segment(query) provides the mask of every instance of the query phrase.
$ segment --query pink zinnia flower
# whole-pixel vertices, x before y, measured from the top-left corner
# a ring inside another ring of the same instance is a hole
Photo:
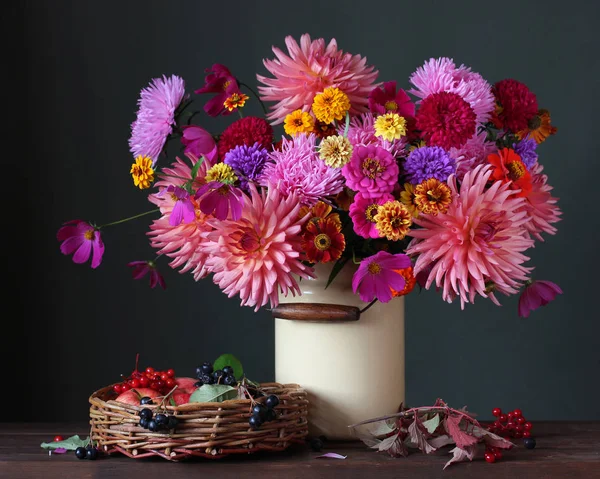
[[[361,193],[366,198],[377,198],[385,194],[392,192],[398,181],[399,168],[395,158],[387,151],[382,148],[372,145],[366,146],[359,146],[354,149],[350,162],[345,165],[342,169],[342,173],[346,179],[346,185],[351,189]]]
[[[373,145],[378,146],[386,150],[395,157],[401,156],[407,143],[407,137],[404,136],[397,140],[389,142],[382,138],[375,136],[375,128],[374,126],[375,118],[372,113],[368,112],[354,117],[350,120],[347,137],[353,147],[360,146]],[[343,137],[345,130],[345,125],[341,125],[338,129],[338,134]]]
[[[365,198],[361,193],[357,193],[354,198],[349,210],[349,214],[352,220],[354,231],[364,238],[380,238],[379,232],[376,227],[376,222],[374,218],[378,211],[378,206],[385,204],[388,201],[394,201],[394,196],[387,193],[375,199]]]
[[[539,240],[544,241],[540,233],[544,232],[553,235],[558,231],[552,224],[560,221],[562,213],[559,207],[557,206],[558,198],[552,196],[550,191],[554,188],[547,184],[548,175],[542,174],[543,168],[539,163],[535,163],[531,169],[532,177],[531,190],[527,198],[525,206],[528,216],[532,220],[525,224],[526,231]]]
[[[154,194],[149,196],[149,200],[160,208],[162,215],[158,220],[153,221],[147,234],[151,237],[151,247],[158,249],[158,254],[163,254],[174,259],[168,264],[174,269],[182,266],[180,273],[191,271],[196,281],[208,275],[209,271],[205,266],[206,254],[203,249],[204,239],[200,234],[213,230],[206,220],[210,217],[200,210],[198,202],[192,197],[191,201],[194,206],[195,220],[190,223],[181,223],[176,226],[171,226],[170,217],[176,202],[171,195],[164,195]],[[155,185],[162,190],[172,186],[182,186],[186,181],[176,177],[191,178],[191,167],[178,157],[171,168],[163,168],[163,172],[168,175]],[[205,184],[204,179],[208,170],[212,166],[210,162],[205,160],[201,164],[192,186],[195,190]],[[199,160],[193,156],[188,155],[193,165]]]
[[[57,239],[62,242],[60,249],[63,254],[68,255],[73,254],[73,262],[80,264],[87,262],[92,253],[91,267],[95,269],[101,264],[102,258],[104,251],[104,245],[102,241],[100,231],[88,223],[81,220],[73,220],[63,224],[57,233]]]
[[[301,293],[295,277],[307,278],[312,277],[312,269],[304,265],[300,259],[302,235],[301,230],[306,217],[300,218],[299,213],[301,205],[294,193],[285,199],[273,184],[269,184],[266,192],[259,193],[254,184],[249,183],[251,198],[245,201],[241,219],[236,221],[230,220],[220,221],[210,220],[215,230],[205,235],[207,239],[205,249],[208,254],[207,265],[214,274],[213,280],[229,298],[239,294],[242,306],[255,306],[255,311],[269,302],[272,308],[278,305],[279,291],[286,296],[291,292],[294,296]]]
[[[556,296],[563,293],[560,287],[553,282],[541,280],[531,281],[530,279],[527,283],[519,299],[518,308],[518,313],[520,317],[527,318],[532,310],[533,311],[555,299]]]
[[[205,78],[205,84],[202,88],[195,90],[195,94],[210,93],[215,93],[217,94],[204,105],[204,110],[209,116],[216,117],[220,115],[230,115],[234,110],[229,111],[224,104],[226,99],[235,93],[239,93],[239,87],[236,79],[225,65],[215,64],[211,68],[205,69],[208,74]]]
[[[163,276],[157,271],[156,264],[152,261],[134,261],[127,264],[127,266],[132,268],[132,275],[134,280],[142,279],[145,275],[149,273],[150,281],[150,287],[153,288],[158,284],[164,289],[166,289],[166,285]]]
[[[276,78],[268,78],[259,74],[256,78],[266,86],[258,86],[263,101],[277,101],[267,118],[275,124],[282,123],[287,115],[297,109],[310,111],[315,95],[330,87],[337,87],[347,95],[351,104],[350,115],[367,111],[368,96],[375,85],[374,83],[378,73],[373,66],[366,66],[366,58],[338,50],[336,40],[332,39],[327,47],[323,38],[312,41],[309,34],[303,34],[300,40],[300,46],[290,35],[285,38],[289,56],[277,47],[272,48],[277,58],[272,60],[263,60],[264,67]]]
[[[203,156],[210,161],[214,163],[218,157],[217,145],[212,135],[207,131],[205,129],[195,125],[184,125],[182,128],[182,136],[181,141],[185,147],[184,154],[191,154],[199,158],[199,157]]]
[[[416,88],[408,91],[416,96],[423,99],[432,94],[442,92],[455,93],[469,103],[476,115],[476,120],[478,124],[486,123],[491,117],[492,113],[495,109],[495,100],[491,90],[491,85],[479,74],[471,71],[471,69],[463,65],[457,68],[451,58],[432,58],[410,76],[410,81]]]
[[[353,276],[352,287],[355,294],[358,292],[361,300],[365,302],[370,302],[376,299],[383,303],[389,302],[392,298],[392,290],[399,291],[403,290],[406,283],[404,277],[395,270],[401,270],[411,266],[411,262],[408,256],[401,254],[392,254],[385,251],[379,251],[378,253],[362,260],[358,269]]]
[[[216,181],[211,181],[197,190],[195,198],[200,201],[200,209],[204,214],[211,215],[220,220],[226,220],[231,212],[231,218],[235,221],[240,218],[245,195],[240,189],[233,186]]]
[[[415,106],[406,92],[402,89],[396,90],[396,81],[383,82],[381,87],[374,88],[369,95],[369,107],[371,111],[376,114],[381,115],[388,113],[396,113],[401,116],[406,118],[415,116]]]
[[[468,171],[473,170],[476,166],[487,163],[488,156],[493,153],[498,152],[494,142],[487,140],[487,132],[483,131],[473,136],[460,148],[450,148],[449,153],[450,157],[456,159],[456,178],[460,181]]]
[[[414,237],[406,251],[408,255],[419,254],[415,266],[415,275],[433,263],[426,285],[427,290],[435,280],[436,286],[442,289],[442,298],[450,303],[456,296],[460,297],[462,309],[465,303],[473,302],[477,293],[484,297],[490,297],[494,303],[499,304],[494,295],[494,290],[507,295],[516,293],[531,269],[521,265],[529,258],[522,253],[533,245],[533,240],[526,237],[524,228],[529,218],[523,207],[526,201],[506,184],[496,180],[488,189],[487,184],[493,169],[488,165],[481,165],[466,174],[459,188],[454,174],[448,180],[453,200],[445,214],[441,213],[436,216],[421,213],[413,222],[422,228],[411,230],[410,235]]]
[[[185,95],[185,80],[173,74],[170,78],[162,77],[153,79],[149,86],[142,90],[138,102],[137,118],[131,125],[131,136],[129,140],[130,150],[135,158],[140,155],[150,157],[155,165],[168,137],[172,133],[175,123],[175,113]]]
[[[160,197],[166,194],[170,195],[175,203],[171,212],[169,221],[172,226],[178,226],[182,221],[185,223],[189,223],[195,220],[194,206],[191,201],[189,193],[184,189],[178,186],[172,185],[168,185],[168,187],[161,190],[158,194]]]
[[[270,155],[270,160],[265,166],[262,173],[261,185],[266,185],[270,182],[281,192],[284,197],[289,197],[293,192],[301,203],[308,206],[312,206],[325,197],[335,195],[343,190],[343,177],[340,169],[332,168],[320,159],[316,146],[317,137],[312,133],[308,135],[297,135],[289,140],[284,138],[281,147],[281,151],[273,150]]]

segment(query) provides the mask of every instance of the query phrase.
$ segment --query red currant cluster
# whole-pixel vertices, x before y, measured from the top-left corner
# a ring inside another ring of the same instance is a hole
[[[502,458],[502,453],[500,449],[499,448],[491,447],[487,447],[484,456],[485,461],[489,463],[493,463]]]
[[[166,394],[173,389],[176,384],[175,377],[175,372],[172,368],[165,371],[155,371],[153,367],[148,367],[143,371],[139,371],[136,369],[130,376],[126,378],[120,383],[114,385],[113,389],[118,395],[130,389],[139,388],[150,388],[162,394]]]
[[[516,409],[506,414],[504,414],[500,408],[494,408],[492,411],[492,415],[497,418],[494,422],[487,427],[489,431],[502,437],[525,438],[531,437],[532,423],[526,420],[520,409]]]

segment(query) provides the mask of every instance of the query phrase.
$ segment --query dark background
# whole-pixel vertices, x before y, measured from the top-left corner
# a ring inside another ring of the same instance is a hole
[[[190,274],[181,275],[162,264],[168,290],[151,290],[146,281],[132,281],[126,262],[154,257],[146,236],[149,217],[102,231],[107,252],[97,271],[61,255],[55,235],[62,222],[78,218],[102,224],[151,209],[145,193],[135,189],[128,171],[132,160],[127,143],[140,89],[154,77],[175,73],[185,78],[188,93],[204,84],[204,69],[216,62],[226,64],[241,80],[255,85],[255,73],[266,73],[261,59],[272,57],[271,45],[283,47],[285,35],[336,38],[341,49],[363,55],[380,70],[379,81],[395,79],[407,89],[409,75],[429,57],[448,56],[473,68],[492,83],[509,76],[525,82],[537,95],[540,106],[550,109],[559,133],[540,146],[539,154],[564,214],[558,234],[530,251],[536,278],[557,281],[565,294],[525,319],[517,317],[517,297],[503,298],[500,309],[482,298],[461,312],[459,303],[448,305],[432,290],[408,296],[406,307],[406,400],[411,406],[430,404],[439,396],[458,408],[465,405],[485,419],[492,407],[521,408],[530,419],[600,419],[598,375],[599,360],[598,269],[598,77],[598,8],[588,1],[502,2],[460,1],[380,2],[257,2],[147,1],[26,1],[11,5],[2,17],[8,37],[3,76],[17,87],[4,90],[5,103],[4,204],[9,213],[3,236],[5,289],[2,342],[5,390],[2,420],[86,421],[89,394],[132,370],[137,352],[141,354],[141,366],[174,367],[179,375],[191,375],[197,365],[228,351],[240,357],[249,376],[258,381],[274,379],[274,333],[269,312],[240,308],[238,298],[228,299],[208,278],[196,284]],[[233,120],[213,120],[203,115],[198,123],[216,132]],[[255,101],[250,101],[246,113],[260,113]],[[335,374],[336,364],[323,364]]]

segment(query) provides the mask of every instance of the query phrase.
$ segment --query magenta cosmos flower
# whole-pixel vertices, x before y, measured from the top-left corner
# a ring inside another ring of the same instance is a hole
[[[352,285],[355,295],[358,291],[361,300],[365,302],[370,302],[376,299],[383,303],[389,302],[392,298],[392,290],[399,291],[403,290],[405,286],[405,278],[394,270],[401,270],[411,266],[411,262],[408,256],[401,254],[392,254],[384,251],[380,251],[374,255],[362,260],[358,269],[353,277]]]
[[[198,158],[203,156],[211,162],[215,162],[218,155],[217,145],[212,135],[204,129],[195,125],[186,125],[182,127],[182,136],[181,141],[185,147],[184,154],[191,154]]]
[[[168,187],[161,190],[157,195],[160,196],[167,194],[171,195],[175,203],[169,220],[171,226],[178,226],[182,221],[185,223],[190,223],[194,221],[195,217],[194,206],[191,201],[189,193],[181,187],[173,185],[169,185]]]
[[[154,289],[158,283],[163,289],[166,289],[166,285],[164,279],[161,275],[156,268],[156,264],[152,261],[134,261],[127,264],[127,266],[132,268],[132,275],[135,280],[143,278],[146,274],[150,273],[150,287]]]
[[[226,66],[219,64],[215,64],[205,71],[210,73],[205,77],[205,84],[202,88],[195,90],[195,94],[210,93],[217,94],[204,105],[204,110],[209,116],[216,117],[220,115],[230,115],[234,110],[229,111],[224,104],[225,100],[233,94],[240,91],[236,78],[232,75],[230,71]]]
[[[92,226],[88,223],[81,220],[73,220],[63,224],[57,234],[57,239],[62,242],[60,249],[63,254],[68,255],[73,254],[73,261],[78,264],[85,263],[93,252],[91,266],[95,270],[101,263],[104,250],[104,245],[102,241],[100,231]]]
[[[347,186],[353,190],[361,193],[364,198],[377,198],[387,193],[391,193],[398,181],[399,168],[395,158],[385,149],[372,145],[366,146],[359,146],[354,149],[350,162],[345,165],[342,169],[342,173],[346,180]]]
[[[415,106],[406,92],[402,89],[396,90],[396,81],[383,82],[383,86],[373,89],[369,95],[369,107],[371,111],[376,114],[381,115],[388,113],[395,113],[403,117],[414,117],[415,113]]]
[[[220,220],[224,220],[228,218],[230,211],[232,220],[236,221],[240,218],[244,201],[243,202],[244,194],[240,189],[233,186],[216,181],[211,181],[197,190],[195,198],[200,200],[200,208],[203,213],[207,215],[211,215]]]
[[[379,232],[376,227],[375,216],[378,212],[379,206],[384,204],[388,201],[393,201],[394,197],[387,193],[375,199],[364,198],[361,193],[357,193],[349,209],[349,214],[352,220],[354,231],[363,238],[380,238]]]
[[[555,299],[556,296],[563,293],[560,287],[554,283],[549,281],[540,280],[538,281],[529,281],[520,296],[518,307],[518,313],[520,317],[527,318],[532,310],[533,311]]]

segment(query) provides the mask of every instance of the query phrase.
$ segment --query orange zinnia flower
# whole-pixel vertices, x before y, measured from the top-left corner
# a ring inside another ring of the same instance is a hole
[[[399,291],[397,291],[391,288],[392,294],[393,297],[402,296],[408,294],[413,290],[416,283],[416,279],[414,275],[412,266],[402,269],[392,270],[400,274],[404,277],[405,281],[405,285],[403,289]]]
[[[338,224],[341,231],[341,221],[338,213],[331,213],[332,209],[332,206],[321,201],[319,201],[312,207],[304,206],[303,205],[299,211],[299,216],[302,218],[309,214],[311,215],[305,224],[303,228],[305,232],[309,223],[315,223],[322,219],[326,218],[330,219]]]
[[[540,109],[537,115],[532,118],[528,123],[528,127],[518,132],[517,136],[522,139],[528,136],[536,141],[537,144],[543,143],[548,136],[553,135],[557,132],[557,128],[551,125],[551,119],[550,112],[544,109]]]
[[[327,218],[321,218],[316,221],[309,221],[306,227],[306,231],[303,237],[302,248],[306,255],[306,259],[312,263],[325,263],[339,259],[345,248],[345,238],[341,231],[341,223],[331,216]]]
[[[492,176],[493,179],[502,181],[510,184],[511,189],[521,189],[517,196],[527,197],[532,189],[532,178],[521,158],[512,148],[503,148],[496,154],[490,154],[488,157],[488,162],[495,167]]]

